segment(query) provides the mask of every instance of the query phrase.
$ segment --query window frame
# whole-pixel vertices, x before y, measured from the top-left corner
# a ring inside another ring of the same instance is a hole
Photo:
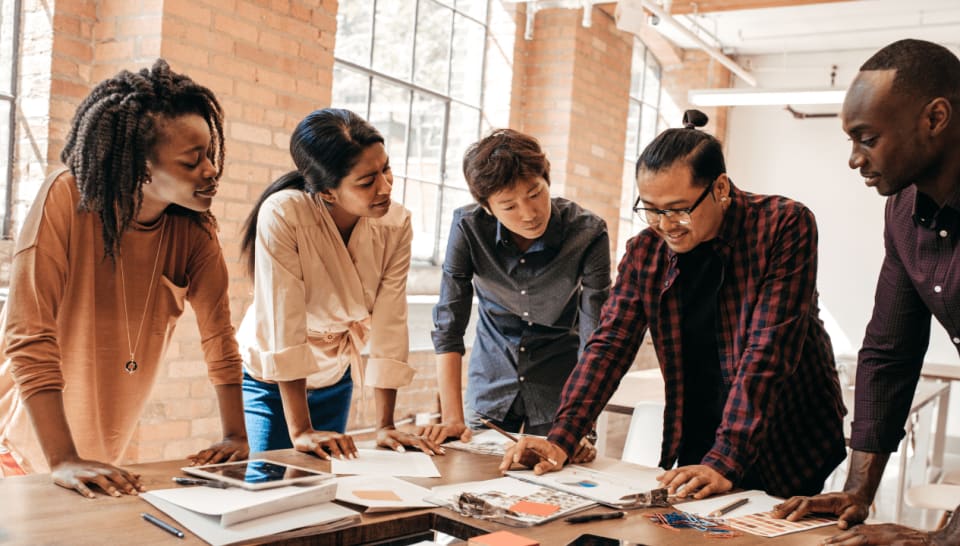
[[[450,166],[448,160],[451,124],[451,110],[454,105],[466,108],[477,113],[474,141],[480,138],[484,122],[484,106],[486,79],[487,42],[490,38],[491,0],[486,0],[484,20],[456,7],[457,2],[453,0],[414,0],[413,25],[413,39],[410,55],[410,68],[407,78],[398,77],[373,68],[377,35],[377,9],[380,2],[389,0],[373,0],[370,12],[370,34],[365,66],[355,61],[347,60],[334,53],[334,74],[338,68],[366,78],[365,111],[357,113],[369,120],[373,99],[374,80],[378,80],[406,93],[406,122],[404,140],[405,144],[404,157],[396,159],[391,153],[394,171],[399,164],[403,166],[402,172],[395,175],[403,179],[403,191],[398,200],[406,205],[409,197],[409,182],[434,186],[436,190],[435,231],[432,243],[433,248],[430,257],[414,256],[413,261],[422,265],[439,265],[443,257],[447,226],[443,224],[444,214],[450,212],[444,209],[445,195],[451,191],[466,191],[465,187],[453,184],[448,174]],[[446,63],[446,93],[435,90],[416,83],[417,43],[421,35],[419,31],[421,4],[428,2],[434,6],[451,10]],[[410,169],[415,103],[418,94],[443,103],[443,123],[439,154],[438,179],[420,175],[414,176],[409,173]],[[454,73],[453,69],[457,14],[481,26],[483,34],[479,88],[475,104],[450,95]]]
[[[4,199],[2,221],[0,221],[0,239],[7,240],[12,239],[12,214],[13,182],[15,170],[17,103],[19,86],[20,34],[22,0],[1,0],[3,2],[12,1],[12,31],[10,37],[11,41],[10,86],[10,94],[0,90],[0,101],[9,103],[7,124],[8,130],[8,146],[5,152],[7,159],[6,183],[3,192]]]

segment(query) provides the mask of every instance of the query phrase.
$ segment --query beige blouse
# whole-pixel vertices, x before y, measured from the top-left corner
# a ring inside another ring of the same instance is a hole
[[[267,382],[307,379],[308,388],[322,388],[336,383],[349,367],[358,384],[384,388],[398,388],[409,384],[415,372],[407,363],[409,343],[407,321],[406,284],[411,256],[412,227],[409,210],[394,202],[384,218],[360,218],[346,246],[325,205],[304,191],[289,189],[272,194],[263,204],[258,215],[255,267],[254,299],[244,318],[238,333],[245,368],[252,377]],[[364,367],[360,354],[369,341],[369,357]]]
[[[0,363],[0,444],[11,450],[27,471],[46,472],[47,464],[22,400],[44,390],[62,390],[68,424],[81,457],[115,463],[121,458],[133,434],[160,368],[160,364],[187,299],[196,313],[209,378],[214,385],[241,383],[241,362],[229,313],[228,276],[218,239],[186,216],[167,213],[151,226],[135,225],[122,234],[121,245],[125,282],[121,284],[118,266],[104,256],[99,215],[78,211],[79,193],[72,175],[61,170],[49,178],[40,191],[28,215],[16,245],[4,332],[6,362]],[[127,329],[139,368],[130,375],[123,367],[129,356]],[[142,319],[143,324],[139,342],[135,339]],[[124,321],[124,298],[129,316]]]

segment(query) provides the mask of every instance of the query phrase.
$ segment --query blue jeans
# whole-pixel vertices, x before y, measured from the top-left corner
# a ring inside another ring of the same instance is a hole
[[[242,385],[245,420],[250,451],[255,452],[293,447],[284,415],[281,396],[277,385],[256,380],[244,372]],[[349,368],[336,384],[324,388],[307,390],[307,399],[312,426],[316,430],[345,432],[353,390],[353,383]]]

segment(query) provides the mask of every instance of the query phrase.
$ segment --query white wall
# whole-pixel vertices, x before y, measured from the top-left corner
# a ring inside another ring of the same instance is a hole
[[[835,348],[840,352],[857,352],[872,310],[874,291],[883,256],[882,232],[884,198],[865,186],[859,174],[848,167],[850,144],[842,130],[839,118],[797,120],[781,107],[733,107],[729,113],[726,146],[727,171],[736,184],[747,191],[785,195],[805,203],[816,214],[819,230],[819,287],[822,305],[835,319],[841,332],[831,331]],[[853,79],[861,63],[872,54],[873,50],[781,56],[762,56],[742,58],[758,78],[760,87],[825,87],[830,85],[831,65],[838,65],[836,84],[843,89]],[[939,324],[934,324],[931,342],[927,362],[958,363],[958,353]],[[960,398],[955,387],[948,434],[960,437]],[[804,112],[840,112],[838,106],[796,106],[796,110]]]

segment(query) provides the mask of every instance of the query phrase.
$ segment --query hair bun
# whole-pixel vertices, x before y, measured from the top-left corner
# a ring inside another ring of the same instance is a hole
[[[699,110],[693,109],[689,109],[684,112],[682,122],[685,129],[694,129],[705,126],[709,119],[706,114]]]

